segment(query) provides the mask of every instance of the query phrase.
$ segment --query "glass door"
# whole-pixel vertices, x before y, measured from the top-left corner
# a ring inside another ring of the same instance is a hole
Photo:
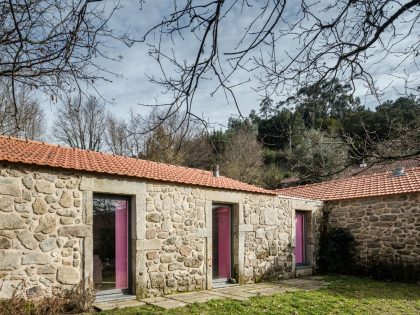
[[[129,261],[128,257],[129,247],[128,219],[129,215],[129,198],[95,195],[93,202],[93,279],[98,291],[108,291],[110,290],[127,291],[129,287]]]
[[[305,230],[305,217],[306,217],[304,212],[296,212],[295,217],[295,229],[296,233],[295,238],[295,248],[294,252],[295,258],[295,262],[297,265],[302,264],[300,265],[305,264],[305,251],[306,253],[305,246],[306,233]]]
[[[213,227],[212,233],[213,253],[212,269],[213,279],[226,282],[231,278],[231,207],[219,205],[213,207],[212,223]]]

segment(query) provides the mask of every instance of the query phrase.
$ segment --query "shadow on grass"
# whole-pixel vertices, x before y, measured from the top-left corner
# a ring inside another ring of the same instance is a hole
[[[331,284],[321,290],[335,296],[340,296],[348,298],[371,299],[369,298],[382,299],[389,299],[396,300],[400,299],[407,300],[420,300],[420,285],[416,284],[396,282],[372,280],[372,279],[365,277],[344,276],[334,275],[326,275],[322,278]]]

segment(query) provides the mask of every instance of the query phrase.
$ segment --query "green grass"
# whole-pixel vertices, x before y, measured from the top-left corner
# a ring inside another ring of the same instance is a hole
[[[415,284],[376,281],[365,278],[338,276],[325,276],[325,281],[330,282],[328,286],[316,291],[306,291],[290,292],[267,297],[254,297],[245,302],[230,300],[213,300],[206,303],[194,304],[185,307],[167,310],[151,306],[147,306],[102,312],[101,314],[131,315],[136,314],[189,314],[308,314],[314,315],[323,314],[420,314],[420,286]]]

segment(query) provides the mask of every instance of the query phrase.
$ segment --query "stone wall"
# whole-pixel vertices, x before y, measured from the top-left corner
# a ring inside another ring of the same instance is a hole
[[[250,225],[250,230],[245,233],[245,257],[244,268],[242,276],[244,283],[257,282],[263,279],[268,279],[291,278],[293,270],[293,248],[292,219],[294,212],[288,200],[275,197],[259,195],[247,195],[244,204],[244,218],[245,224]]]
[[[232,205],[233,234],[233,262],[234,276],[241,284],[256,282],[266,279],[279,279],[293,277],[295,269],[293,255],[294,243],[293,234],[294,210],[316,211],[320,209],[321,203],[308,201],[296,203],[296,201],[271,195],[254,194],[241,192],[225,192],[216,190],[160,183],[147,183],[146,188],[146,200],[145,214],[146,228],[144,236],[145,242],[137,248],[142,253],[137,263],[144,261],[146,266],[138,268],[143,276],[138,278],[138,283],[145,282],[137,288],[142,291],[138,296],[155,296],[179,292],[199,290],[212,288],[212,221],[212,204],[228,204]]]
[[[329,215],[329,222],[332,227],[348,228],[355,238],[356,242],[357,256],[357,262],[364,266],[373,258],[379,258],[383,261],[393,258],[398,257],[409,263],[420,264],[420,193],[412,194],[390,196],[330,202],[325,205]]]
[[[82,280],[91,278],[93,271],[93,241],[91,228],[93,217],[93,195],[99,193],[129,196],[131,200],[131,213],[130,220],[131,240],[132,290],[139,297],[148,297],[179,292],[212,289],[212,204],[230,204],[233,210],[233,265],[236,279],[242,284],[268,279],[288,278],[294,276],[293,245],[293,222],[294,210],[311,211],[317,209],[311,201],[299,203],[293,200],[272,195],[255,194],[158,182],[146,181],[139,179],[71,172],[13,164],[2,164],[0,168],[0,298],[10,297],[14,290],[19,290],[29,298],[52,295],[62,290],[71,288]]]
[[[50,171],[34,171],[26,167],[11,166],[3,163],[0,167],[0,298],[8,298],[17,290],[25,294],[27,298],[34,298],[44,295],[51,295],[76,284],[80,282],[81,256],[81,240],[87,235],[91,233],[90,227],[82,225],[82,201],[79,189],[79,176],[72,174],[67,174]]]
[[[146,212],[145,216],[146,224],[145,239],[156,244],[156,249],[146,250],[147,284],[147,296],[152,296],[177,292],[200,290],[205,288],[205,239],[196,235],[198,230],[205,228],[205,191],[201,189],[171,185],[153,184],[147,184],[146,205]]]

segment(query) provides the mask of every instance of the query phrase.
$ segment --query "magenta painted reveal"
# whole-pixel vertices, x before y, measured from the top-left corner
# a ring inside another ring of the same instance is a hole
[[[218,239],[218,264],[219,278],[231,278],[231,251],[230,247],[231,243],[230,236],[231,238],[230,227],[230,207],[220,207],[214,210],[217,211]]]
[[[295,260],[296,264],[301,264],[305,262],[305,242],[304,221],[305,215],[302,213],[297,212],[295,216],[295,225],[296,235],[295,239],[296,243],[294,254],[295,256]]]
[[[127,229],[128,225],[128,204],[126,200],[120,200],[116,202],[115,219],[115,261],[116,283],[116,289],[124,289],[128,288],[128,233]]]

